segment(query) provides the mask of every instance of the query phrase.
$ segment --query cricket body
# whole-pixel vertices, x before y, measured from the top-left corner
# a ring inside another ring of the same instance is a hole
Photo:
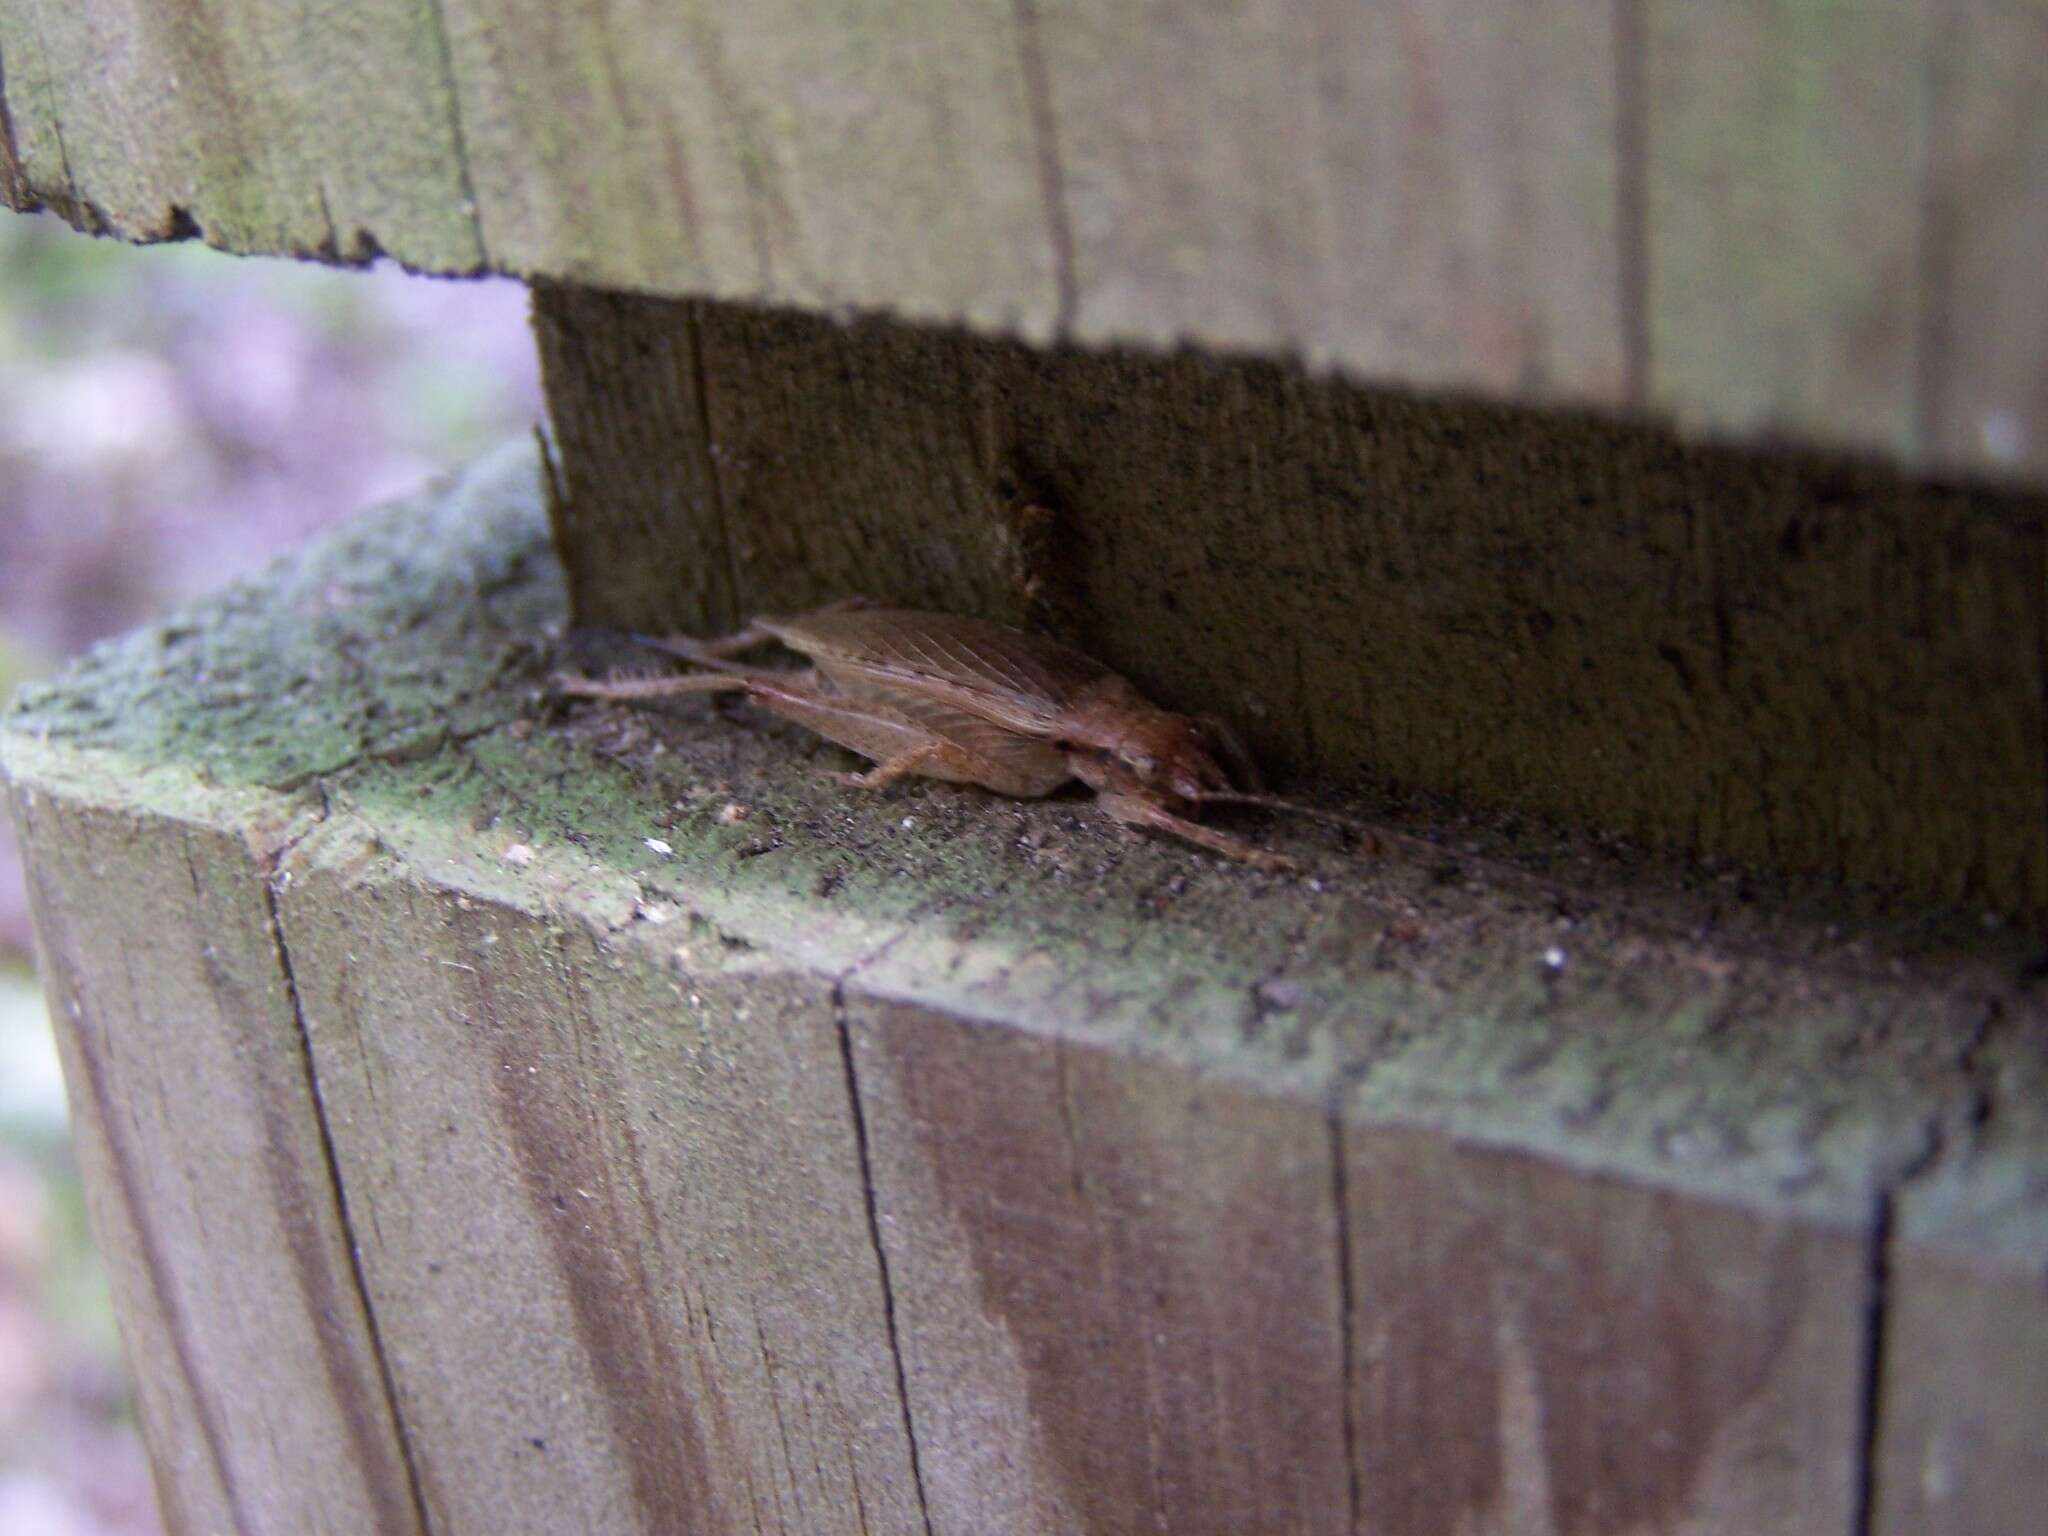
[[[873,770],[839,779],[874,790],[910,775],[973,784],[1007,796],[1039,799],[1074,779],[1094,790],[1098,807],[1119,822],[1163,831],[1235,859],[1274,870],[1292,868],[1291,861],[1192,819],[1204,802],[1222,800],[1281,805],[1256,794],[1256,774],[1240,746],[1220,723],[1169,712],[1150,703],[1126,680],[1078,650],[1006,626],[969,618],[844,602],[790,618],[758,619],[731,636],[710,642],[681,637],[646,642],[703,670],[664,677],[605,681],[567,676],[556,680],[563,694],[630,701],[693,692],[740,691],[750,700],[876,762]],[[794,671],[744,665],[731,658],[774,641],[810,659],[810,669]]]

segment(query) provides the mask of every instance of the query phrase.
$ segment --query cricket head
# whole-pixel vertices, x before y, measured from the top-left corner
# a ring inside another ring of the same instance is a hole
[[[1096,790],[1135,795],[1184,810],[1236,787],[1219,761],[1205,728],[1197,721],[1153,706],[1122,679],[1110,675],[1069,705],[1066,733],[1074,743],[1093,750],[1073,754],[1075,775]]]
[[[1322,820],[1376,840],[1379,833],[1365,822],[1311,805],[1262,793],[1255,765],[1222,723],[1175,714],[1148,703],[1125,680],[1110,674],[1081,692],[1065,709],[1060,735],[1074,776],[1103,795],[1143,802],[1178,815],[1194,815],[1206,804],[1256,806]]]

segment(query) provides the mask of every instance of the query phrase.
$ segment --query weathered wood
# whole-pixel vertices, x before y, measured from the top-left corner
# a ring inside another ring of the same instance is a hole
[[[1447,1146],[1440,1137],[1406,1130],[1349,1131],[1345,1143],[1353,1296],[1362,1298],[1354,1413],[1359,1428],[1361,1502],[1373,1531],[1615,1531],[1669,1528],[1762,1532],[1851,1530],[1862,1469],[1837,1451],[1858,1441],[1861,1403],[1840,1388],[1862,1370],[1868,1232],[1801,1225],[1623,1183],[1570,1175],[1518,1153]]]
[[[525,0],[443,0],[467,149],[487,246],[506,271],[629,288],[761,296],[817,307],[851,304],[1045,333],[1051,312],[1051,257],[1032,166],[1032,130],[1007,5],[818,7],[782,0],[735,9],[706,1],[565,7]]]
[[[1353,1527],[1345,1404],[1344,1297],[1328,1124],[1316,1105],[1203,1082],[1184,1071],[1052,1037],[980,1026],[915,1006],[849,1002],[848,1014],[904,1353],[909,1403],[925,1447],[922,1472],[936,1530],[1348,1533]]]
[[[2039,1520],[2042,1500],[2043,1426],[2048,1414],[2048,1307],[2041,1259],[2006,1269],[1950,1255],[1906,1253],[1889,1286],[1885,1407],[1873,1530],[1883,1536],[1944,1536],[2026,1530]]]
[[[426,886],[343,819],[303,846],[279,905],[366,1279],[434,1530],[483,1533],[519,1528],[701,1532],[915,1530],[919,1508],[828,978],[726,954],[718,943],[692,964],[618,963],[603,936]]]
[[[737,612],[729,533],[705,419],[702,349],[693,318],[663,327],[636,324],[649,300],[568,286],[547,285],[534,308],[534,326],[545,377],[578,379],[578,390],[560,393],[550,406],[554,438],[563,451],[551,487],[557,551],[564,563],[573,611],[637,616],[639,622],[709,632]],[[581,360],[596,353],[608,360],[603,368],[586,368]]]
[[[293,822],[288,802],[244,795],[210,797],[204,820],[186,823],[150,793],[83,800],[24,788],[14,798],[22,845],[30,859],[40,965],[70,1092],[72,1124],[98,1249],[106,1261],[164,1518],[171,1530],[285,1534],[321,1530],[425,1532],[406,1457],[388,1403],[378,1346],[358,1285],[297,1016],[290,971],[272,933],[264,883]]]
[[[2029,1149],[2048,1126],[2048,1043],[1987,1000],[1966,1057],[1972,1094],[1971,1115],[1949,1130],[1942,1164],[1901,1191],[1892,1208],[1893,1235],[1883,1276],[1886,1314],[1871,1529],[1880,1536],[1940,1535],[2025,1529],[2039,1520],[2048,1421],[2048,1213],[2039,1200],[2043,1180]],[[1975,1363],[1988,1358],[2003,1362],[1990,1371]]]
[[[1925,225],[1919,236],[1921,287],[1918,400],[1922,443],[1933,456],[1955,462],[2040,463],[2048,433],[2048,286],[2036,280],[2048,243],[2048,140],[2048,10],[2030,0],[1951,0],[1931,13],[1937,20],[1927,83],[1932,103],[1923,187]]]
[[[200,236],[226,248],[364,261],[388,249],[415,266],[446,272],[474,271],[482,264],[434,0],[378,0],[309,6],[238,0],[204,6],[156,4],[151,0],[7,0],[0,8],[0,46],[14,112],[14,156],[30,193],[78,225],[145,241]]]
[[[1076,803],[1014,804],[945,785],[856,797],[820,776],[837,755],[785,727],[696,701],[667,714],[545,709],[538,682],[560,659],[533,638],[564,614],[529,447],[288,562],[269,577],[26,696],[0,746],[45,899],[46,937],[100,1059],[155,1082],[150,1042],[233,1083],[294,1083],[264,1141],[235,1141],[245,1099],[138,1095],[155,1141],[203,1150],[128,1197],[172,1231],[160,1261],[196,1317],[190,1367],[168,1367],[149,1292],[121,1283],[132,1351],[173,1456],[195,1431],[179,1394],[272,1346],[294,1281],[235,1311],[240,1275],[290,1280],[291,1236],[268,1225],[262,1147],[330,1147],[369,1318],[427,1522],[436,1530],[1130,1531],[1631,1529],[1836,1532],[1929,1443],[1982,1511],[2037,1481],[2014,1435],[1963,1432],[1981,1404],[2022,1425],[2042,1418],[2040,1335],[1965,1325],[2048,1264],[2048,1132],[2028,1106],[2048,1044],[2048,1009],[2018,947],[1978,930],[1801,918],[1770,893],[1646,881],[1577,851],[1562,885],[1456,851],[1474,835],[1408,822],[1440,857],[1364,856],[1324,829],[1272,830],[1313,872],[1287,880],[1116,831]],[[275,1427],[284,1464],[330,1378],[312,1350],[238,1377],[233,1413]],[[177,960],[127,986],[115,933],[140,896]],[[90,1154],[103,1225],[123,1252],[119,1169]],[[197,1529],[222,1510],[174,1464],[166,1498]],[[230,971],[249,955],[255,982],[211,986],[201,943]]]
[[[854,593],[1053,628],[1120,668],[1171,707],[1222,713],[1274,767],[1465,797],[1701,857],[1756,863],[2017,911],[2048,911],[2048,505],[2038,496],[1917,484],[1868,461],[1692,448],[1667,432],[1552,414],[1404,400],[1270,364],[1033,349],[907,327],[542,289],[537,304],[568,492],[563,514],[579,620],[599,625],[704,631]]]
[[[272,921],[279,856],[320,814],[308,787],[320,774],[372,754],[403,760],[476,726],[478,705],[448,694],[431,710],[390,709],[402,685],[341,661],[364,641],[336,619],[386,578],[392,548],[383,545],[371,570],[345,570],[345,556],[304,572],[304,585],[226,597],[243,643],[268,652],[277,670],[257,687],[231,682],[211,696],[217,720],[251,727],[199,743],[186,726],[120,690],[64,698],[10,746],[87,766],[88,784],[42,781],[13,750],[0,750],[31,881],[40,963],[70,1089],[74,1135],[90,1192],[94,1237],[106,1261],[168,1528],[288,1536],[319,1530],[427,1530],[356,1269],[288,961]],[[489,545],[509,489],[484,477],[450,489],[446,505],[464,554],[428,537],[419,548],[450,594],[461,592],[470,651],[434,658],[434,687],[466,678],[472,690],[502,664],[501,644],[527,645],[538,616],[529,597],[511,629],[476,623],[496,611],[490,592],[541,552]],[[103,653],[112,674],[170,699],[205,692],[215,646],[200,626],[174,624]],[[119,720],[131,725],[117,751],[72,759],[65,743]],[[533,487],[510,487],[520,526],[531,528]]]
[[[1625,398],[1614,127],[1617,72],[1612,7],[1557,0],[1520,7],[1510,21],[1482,0],[1382,5],[1255,3],[1212,8],[1074,1],[1026,6],[1049,85],[1047,109],[1072,253],[1070,334],[1083,339],[1281,349],[1378,378],[1570,399]]]
[[[1825,422],[1859,445],[1913,440],[1923,189],[1921,152],[1929,127],[1924,73],[1939,10],[1912,0],[1876,0],[1850,8],[1827,4],[1781,6],[1762,0],[1638,0],[1645,10],[1645,203],[1651,399],[1682,420],[1749,435],[1775,427],[1801,437]]]
[[[15,126],[0,189],[17,207],[45,201],[79,224],[146,240],[201,231],[228,247],[349,258],[382,249],[430,271],[476,269],[673,296],[740,297],[820,311],[877,310],[1023,337],[1250,350],[1382,383],[1670,414],[1689,430],[1750,440],[1787,437],[2041,483],[2048,474],[2048,318],[2034,276],[2048,212],[2048,59],[2038,7],[2021,0],[1774,6],[1758,0],[1547,0],[1506,10],[1474,0],[1178,6],[1136,0],[839,6],[429,0],[295,7],[268,0],[167,8],[123,0],[0,0],[0,84]]]

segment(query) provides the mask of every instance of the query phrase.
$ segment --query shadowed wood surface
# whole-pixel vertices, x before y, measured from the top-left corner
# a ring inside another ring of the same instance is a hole
[[[1269,364],[1031,348],[871,320],[849,327],[813,317],[542,287],[536,310],[566,492],[558,516],[579,621],[637,629],[707,633],[852,594],[1050,630],[1107,661],[1165,706],[1226,717],[1275,769],[1444,794],[1681,851],[2018,912],[2048,912],[2048,508],[2041,495],[1918,483],[1868,460],[1694,448],[1665,432],[1580,416],[1406,400]]]
[[[840,756],[793,729],[698,699],[659,713],[544,705],[565,603],[525,445],[25,694],[0,743],[30,862],[95,1203],[173,1528],[295,1532],[342,1508],[358,1529],[860,1532],[1620,1531],[1839,1532],[1859,1508],[1882,1530],[1999,1531],[2041,1494],[2026,1429],[2043,1419],[2048,1138],[2036,1108],[2048,1013],[2028,947],[1961,923],[1810,914],[1770,885],[1633,871],[1574,845],[1380,809],[1433,853],[1369,856],[1323,828],[1269,829],[1309,870],[1287,879],[1109,828],[1079,800],[1024,804],[930,783],[862,797],[823,780]]]
[[[2048,474],[2048,315],[2037,274],[2048,221],[2048,20],[2034,0],[1775,4],[1760,0],[1547,0],[1506,9],[1477,0],[1239,0],[1193,8],[1141,0],[842,5],[414,0],[287,6],[276,0],[150,6],[133,0],[0,0],[0,196],[136,240],[199,235],[229,248],[355,260],[382,250],[427,271],[498,271],[633,291],[892,313],[1026,338],[1254,351],[1385,384],[1654,413],[1710,435],[1799,439],[2038,483]]]

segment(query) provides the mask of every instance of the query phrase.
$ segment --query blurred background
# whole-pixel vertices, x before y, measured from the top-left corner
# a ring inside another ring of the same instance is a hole
[[[101,637],[129,628],[250,571],[318,527],[396,494],[532,423],[542,412],[523,287],[505,280],[462,282],[411,277],[386,263],[363,272],[225,256],[195,244],[137,248],[75,234],[51,219],[0,213],[0,697]],[[32,965],[28,916],[6,818],[0,815],[0,1532],[7,1536],[139,1536],[159,1530],[106,1297],[69,1152],[63,1089]]]

